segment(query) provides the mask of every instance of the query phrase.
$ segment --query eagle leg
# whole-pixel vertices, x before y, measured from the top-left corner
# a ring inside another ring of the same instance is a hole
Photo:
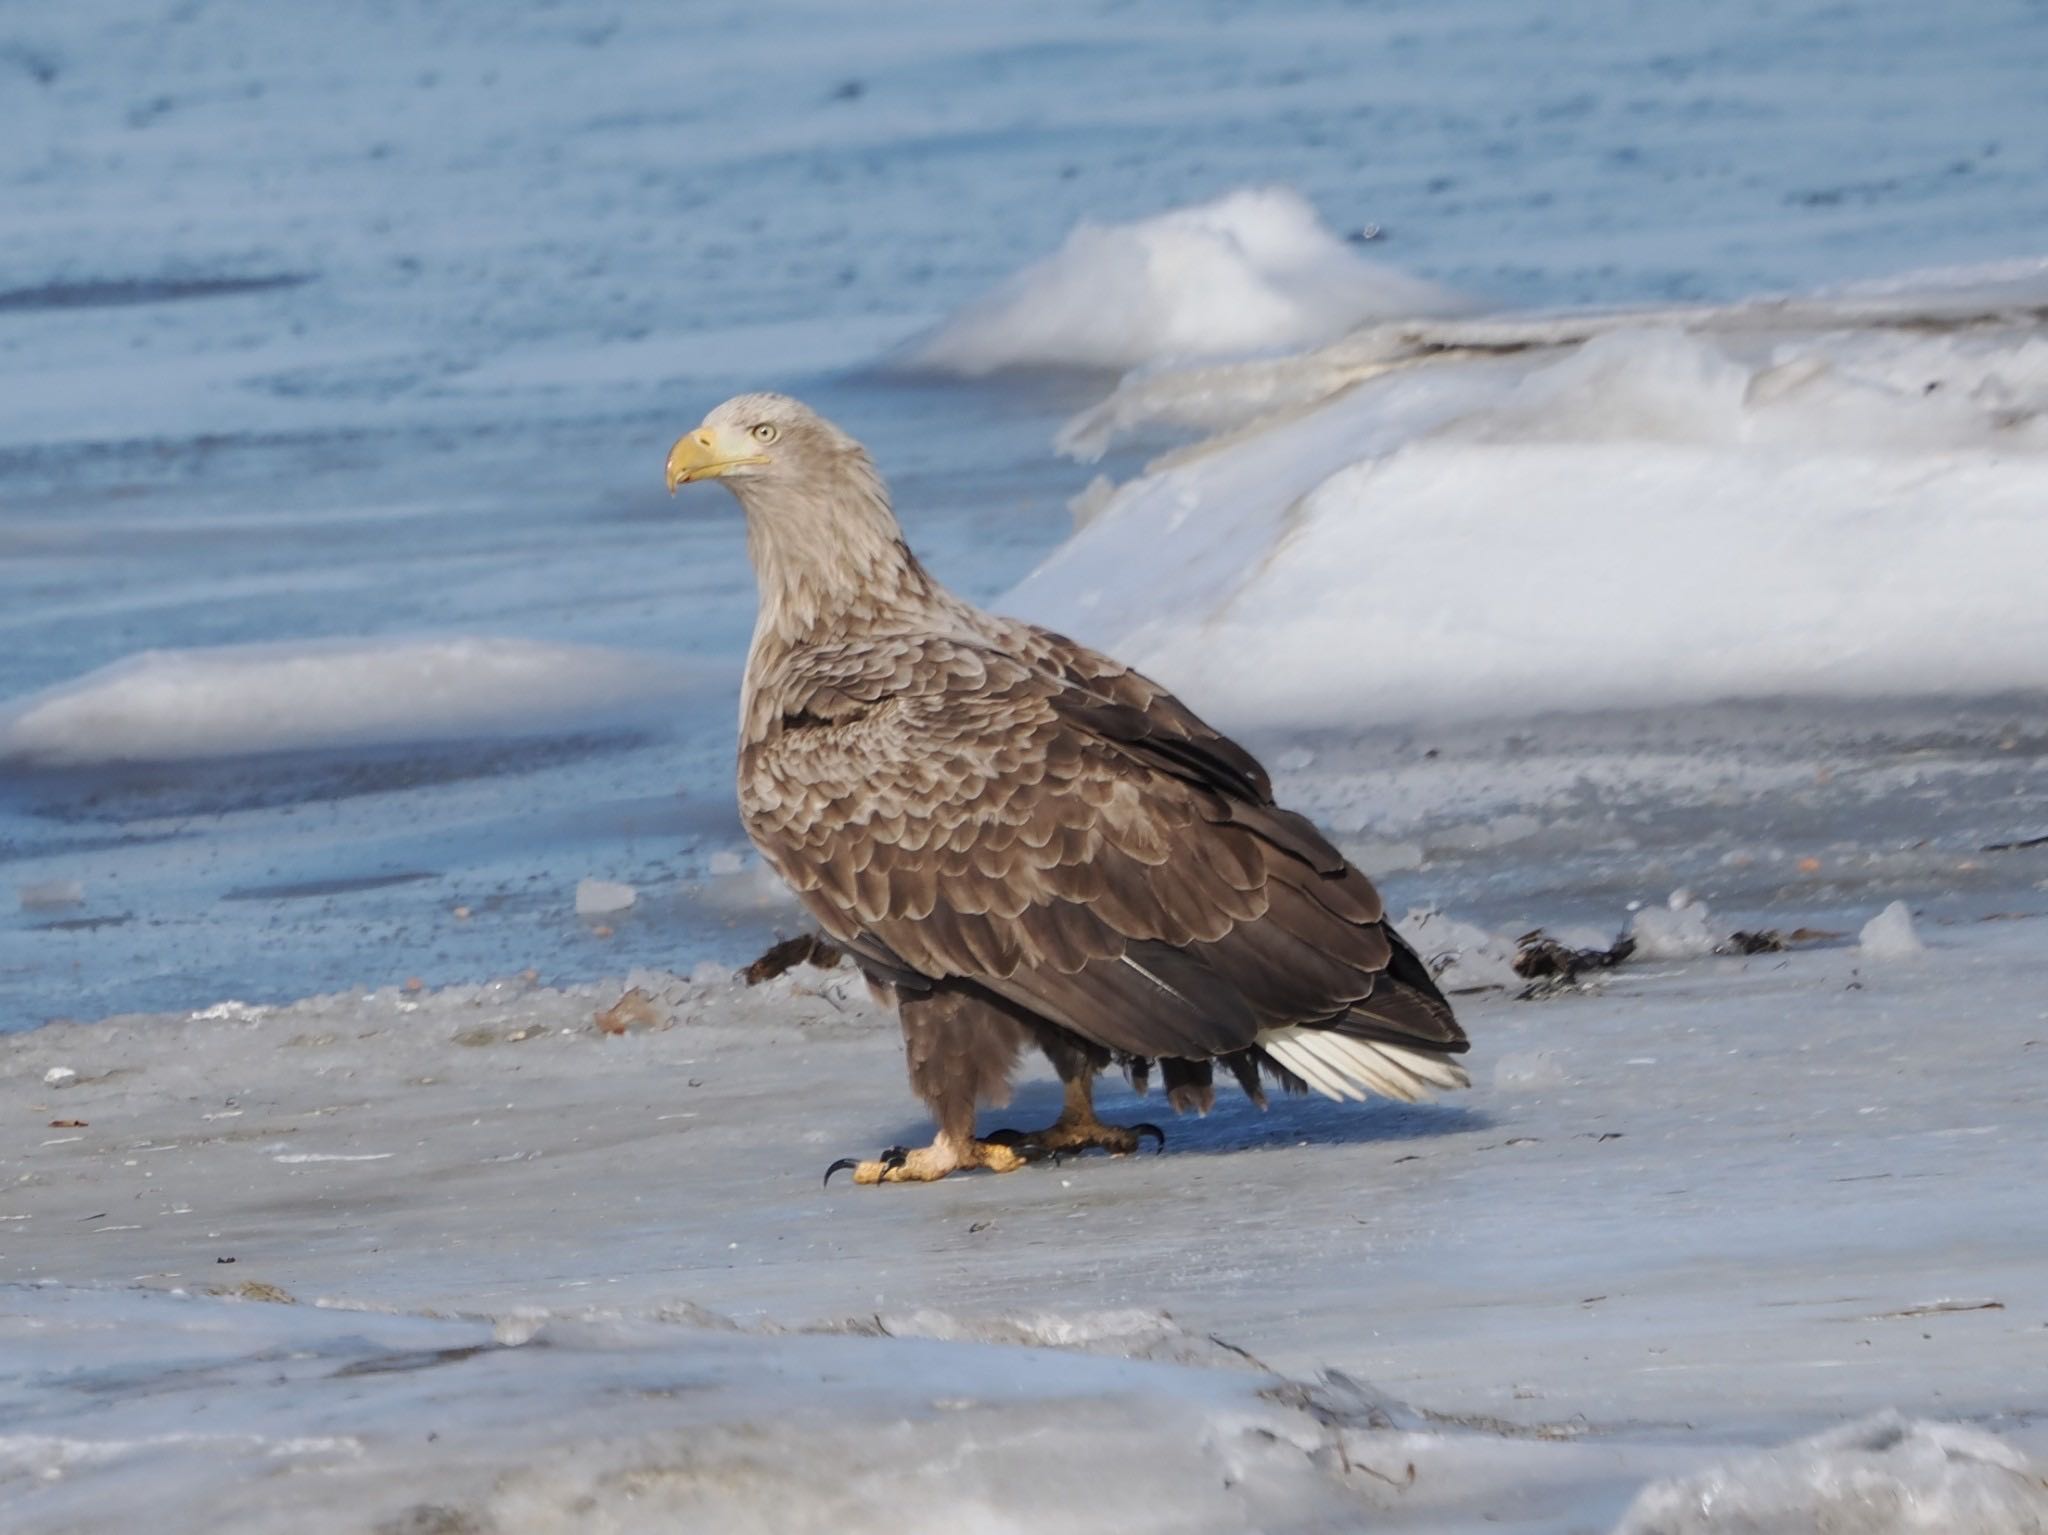
[[[855,1184],[935,1181],[958,1169],[983,1168],[997,1173],[1016,1171],[1032,1159],[1003,1143],[940,1132],[930,1146],[911,1149],[894,1146],[868,1162],[842,1158],[828,1167],[825,1176],[826,1185],[837,1171],[851,1170]]]
[[[1053,1124],[1036,1131],[1002,1129],[991,1131],[984,1141],[1014,1150],[1033,1161],[1065,1153],[1099,1149],[1119,1156],[1139,1151],[1148,1135],[1163,1152],[1165,1136],[1158,1126],[1146,1122],[1126,1127],[1105,1124],[1097,1118],[1092,1100],[1093,1073],[1085,1072],[1066,1078],[1064,1110]]]

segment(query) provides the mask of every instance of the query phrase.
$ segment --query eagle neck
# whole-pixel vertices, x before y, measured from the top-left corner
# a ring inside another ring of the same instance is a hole
[[[945,606],[948,599],[907,547],[881,481],[863,459],[828,486],[734,484],[746,514],[749,553],[757,578],[759,606],[753,649],[757,658],[847,637],[928,626],[932,613]]]

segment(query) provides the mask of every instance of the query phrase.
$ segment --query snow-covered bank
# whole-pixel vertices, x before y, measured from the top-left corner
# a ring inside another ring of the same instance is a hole
[[[1384,326],[1297,361],[1147,375],[1071,429],[1076,442],[1158,421],[1232,428],[1122,486],[1069,542],[1010,595],[1007,606],[1134,659],[1233,723],[1312,725],[1761,697],[1987,693],[2048,688],[2048,620],[2036,579],[2048,563],[2048,272],[2038,267],[1981,284],[1947,283],[1916,304],[1911,292],[1662,315]]]
[[[1090,1528],[1608,1529],[1647,1485],[1633,1530],[1736,1531],[1700,1513],[1714,1488],[1875,1535],[1916,1529],[1871,1494],[1989,1496],[1969,1465],[1931,1466],[1926,1447],[1952,1443],[1987,1471],[2043,1453],[2036,1343],[2048,1298],[2039,1224],[2019,1219],[2048,1146],[2036,966],[2042,916],[1932,924],[1917,962],[1870,967],[1852,943],[1621,968],[1544,1003],[1483,991],[1459,999],[1482,1053],[1474,1092],[1437,1108],[1224,1102],[1210,1118],[1170,1120],[1168,1152],[890,1190],[819,1189],[826,1160],[924,1133],[903,1086],[897,1033],[845,971],[802,971],[749,991],[715,968],[554,990],[525,981],[45,1028],[9,1039],[0,1067],[0,1276],[45,1287],[0,1294],[0,1472],[25,1530],[121,1530],[137,1505],[234,1530],[290,1506],[312,1531],[433,1503],[507,1535],[552,1530],[580,1497],[636,1529],[694,1514],[726,1527],[877,1529],[892,1505],[967,1524],[1006,1506]],[[1742,1455],[1887,1409],[1972,1427],[1867,1429],[1746,1467]],[[996,1123],[1051,1118],[1057,1094],[1035,1082]],[[1233,1466],[1227,1491],[1194,1466]]]
[[[1125,369],[1164,360],[1214,357],[1314,345],[1367,321],[1455,313],[1471,303],[1437,285],[1364,258],[1323,224],[1309,202],[1286,187],[1239,190],[1214,201],[1124,223],[1081,223],[1051,255],[1019,272],[994,292],[959,311],[909,349],[909,366],[975,377],[1008,368]]]
[[[523,734],[590,723],[653,707],[688,687],[690,667],[669,657],[484,636],[269,644],[144,653],[25,699],[0,704],[0,758],[43,765],[176,760]]]

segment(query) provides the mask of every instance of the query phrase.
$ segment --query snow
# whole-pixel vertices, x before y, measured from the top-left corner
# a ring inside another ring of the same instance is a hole
[[[1833,1535],[1912,1535],[1968,1531],[2013,1535],[2048,1531],[2048,1466],[2037,1464],[1997,1437],[1961,1424],[1906,1419],[1887,1411],[1759,1456],[1747,1457],[1687,1478],[1648,1487],[1632,1504],[1615,1535],[1747,1535],[1767,1531],[1826,1531]]]
[[[1162,460],[1123,487],[1004,601],[1010,608],[1134,660],[1242,728],[1698,703],[1728,698],[1986,694],[2048,686],[2048,620],[2031,575],[2048,564],[2048,338],[1989,277],[1978,291],[1956,278],[1915,303],[1903,288],[1874,316],[1862,300],[1699,313],[1657,324],[1543,322],[1473,342],[1473,327],[1383,327],[1298,362],[1290,395],[1287,363],[1258,363],[1234,381],[1197,370],[1185,385],[1201,408],[1189,415],[1168,371],[1144,381],[1174,419],[1230,429]],[[1100,440],[1098,416],[1070,426],[1069,441]],[[1152,576],[1134,599],[1121,577],[1134,567]],[[1957,326],[1974,301],[1994,318]],[[2027,291],[2041,303],[2048,277],[2036,272]]]
[[[606,719],[674,697],[687,680],[687,670],[662,657],[483,636],[266,644],[144,653],[0,708],[0,757],[39,765],[176,760],[517,734]]]
[[[1903,901],[1893,901],[1860,928],[1858,949],[1869,958],[1880,961],[1911,959],[1923,954],[1925,947],[1915,928],[1910,907]]]
[[[975,377],[1012,368],[1128,369],[1142,364],[1289,348],[1326,341],[1367,320],[1451,313],[1471,305],[1445,288],[1362,257],[1322,223],[1310,202],[1288,188],[1240,188],[1213,201],[1123,223],[1080,223],[1052,255],[1026,266],[993,292],[963,308],[909,350],[910,367]]]

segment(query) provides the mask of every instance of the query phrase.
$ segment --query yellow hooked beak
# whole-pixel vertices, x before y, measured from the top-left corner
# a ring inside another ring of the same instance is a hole
[[[767,463],[765,456],[749,452],[747,440],[720,429],[707,426],[687,434],[675,443],[668,457],[666,471],[667,489],[672,496],[681,483],[724,477],[736,468]]]

